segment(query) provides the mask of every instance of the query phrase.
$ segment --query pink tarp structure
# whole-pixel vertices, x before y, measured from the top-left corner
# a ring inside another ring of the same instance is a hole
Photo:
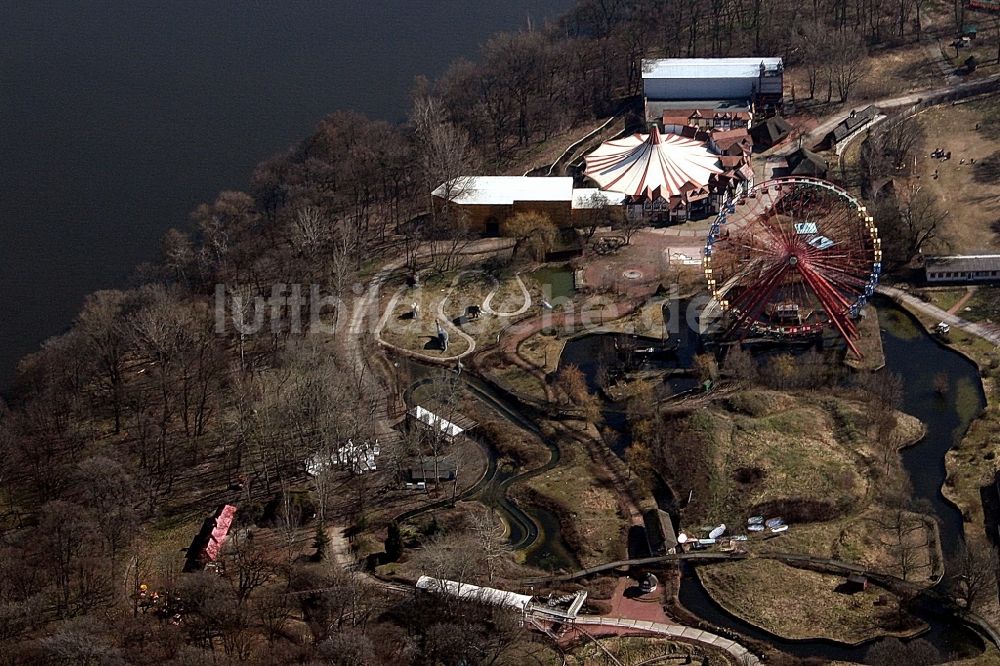
[[[215,524],[210,534],[208,542],[203,551],[204,559],[208,561],[215,561],[223,545],[227,538],[237,507],[230,505],[225,505],[216,517],[214,522]]]
[[[622,139],[605,142],[585,158],[586,166],[584,174],[596,182],[602,190],[622,193],[634,197],[645,196],[650,198],[661,197],[666,199],[708,187],[711,176],[724,173],[719,158],[702,142],[672,134],[661,135],[655,125],[648,135],[638,133]]]

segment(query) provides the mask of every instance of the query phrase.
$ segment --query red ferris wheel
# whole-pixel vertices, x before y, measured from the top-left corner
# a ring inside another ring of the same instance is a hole
[[[851,351],[860,356],[855,341],[858,335],[855,319],[877,285],[881,268],[881,244],[873,218],[859,201],[842,189],[824,180],[793,176],[767,181],[751,188],[747,195],[726,205],[713,224],[705,248],[704,268],[708,287],[721,309],[729,314],[729,330],[784,337],[810,335],[830,325],[842,335]]]

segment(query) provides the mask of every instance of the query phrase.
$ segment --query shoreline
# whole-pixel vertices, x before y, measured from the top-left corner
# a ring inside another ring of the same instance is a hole
[[[942,497],[958,511],[963,517],[962,530],[963,536],[968,537],[966,526],[973,523],[966,518],[968,507],[964,506],[959,495],[954,492],[953,485],[948,485],[948,480],[954,478],[955,468],[954,456],[958,450],[962,448],[974,427],[994,404],[991,398],[991,393],[983,379],[984,369],[980,360],[964,349],[956,344],[948,344],[939,339],[928,322],[928,316],[910,305],[904,301],[889,297],[897,306],[906,312],[923,327],[925,332],[935,343],[944,348],[956,353],[966,359],[976,367],[979,380],[979,387],[984,397],[985,405],[970,421],[960,439],[954,442],[945,454],[943,461],[945,468],[945,480],[939,489]],[[972,510],[976,512],[973,505]]]
[[[781,641],[805,643],[816,641],[827,642],[836,645],[855,648],[887,638],[896,638],[911,639],[927,633],[930,629],[929,625],[915,616],[910,616],[919,620],[921,626],[909,632],[898,632],[884,633],[854,642],[841,640],[825,636],[802,636],[798,637],[786,636],[755,621],[744,616],[716,597],[698,572],[701,566],[712,566],[710,565],[698,565],[694,567],[694,575],[698,577],[698,583],[710,600],[726,613],[739,621]],[[696,616],[698,615],[688,608],[684,607],[686,611]],[[825,575],[834,575],[821,572]],[[891,594],[890,590],[885,590]]]

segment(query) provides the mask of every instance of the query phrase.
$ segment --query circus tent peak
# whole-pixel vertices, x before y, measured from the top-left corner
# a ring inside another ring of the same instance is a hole
[[[722,174],[723,170],[719,157],[711,152],[705,143],[673,134],[661,134],[654,125],[649,134],[635,134],[621,139],[605,142],[585,158],[586,166],[584,174],[596,182],[602,190],[622,193],[631,196],[661,196],[667,198],[708,187],[712,174]]]

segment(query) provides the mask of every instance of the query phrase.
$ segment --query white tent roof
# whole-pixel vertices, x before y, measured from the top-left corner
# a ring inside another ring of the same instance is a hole
[[[719,158],[708,149],[704,143],[672,134],[661,135],[655,125],[649,135],[637,134],[621,139],[605,142],[585,158],[586,166],[584,173],[598,184],[601,189],[631,195],[642,195],[660,188],[660,194],[665,198],[681,194],[685,185],[690,184],[699,189],[708,186],[710,175],[724,173]]]
[[[408,413],[412,416],[429,427],[438,429],[451,437],[455,437],[461,434],[464,430],[457,425],[439,416],[420,406],[416,406]]]
[[[757,78],[760,73],[760,67],[763,63],[766,70],[773,71],[782,67],[782,58],[771,58],[749,57],[750,58],[675,58],[642,60],[642,78],[647,79],[670,79]]]
[[[517,201],[571,201],[573,197],[573,177],[482,176],[467,176],[456,180],[451,193],[451,199],[454,203],[470,205],[510,205]],[[433,191],[433,195],[442,198],[448,193],[447,183],[443,183]]]
[[[514,608],[523,612],[529,607],[533,597],[488,587],[481,587],[443,579],[438,579],[427,576],[420,576],[415,584],[417,588],[442,594],[446,594],[472,601],[493,605]]]

